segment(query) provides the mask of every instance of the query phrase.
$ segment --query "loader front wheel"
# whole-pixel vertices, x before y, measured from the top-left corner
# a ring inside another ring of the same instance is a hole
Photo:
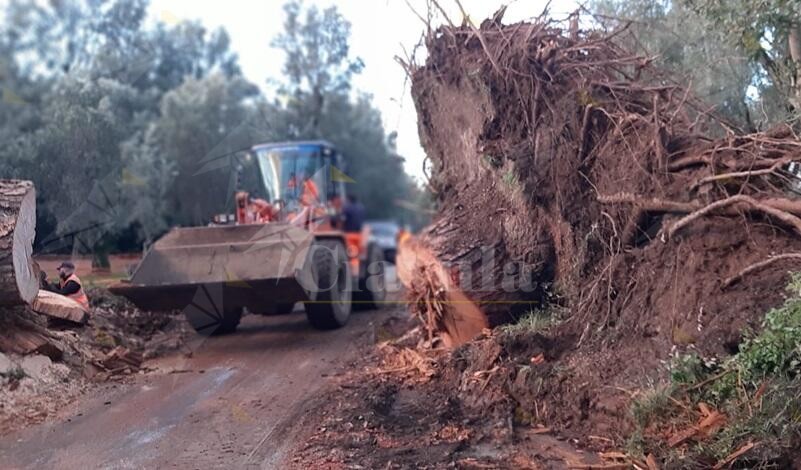
[[[312,284],[308,290],[309,301],[305,302],[307,317],[312,326],[318,329],[328,330],[344,326],[348,321],[351,311],[352,280],[347,256],[344,245],[340,240],[318,240],[312,247],[309,256]]]

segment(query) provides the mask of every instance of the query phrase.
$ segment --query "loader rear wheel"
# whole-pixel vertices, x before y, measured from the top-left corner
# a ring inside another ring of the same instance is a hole
[[[359,289],[358,293],[354,293],[354,299],[358,301],[353,305],[360,310],[375,309],[381,308],[386,297],[385,259],[383,251],[377,245],[370,245],[368,249],[368,259],[359,280]]]
[[[221,311],[209,311],[190,305],[183,311],[188,322],[199,334],[206,335],[220,335],[234,332],[240,323],[243,312],[243,307],[227,307]]]
[[[308,290],[309,301],[305,303],[306,316],[313,327],[325,330],[338,328],[344,326],[348,321],[351,310],[352,280],[347,256],[344,245],[340,240],[318,240],[311,248],[311,252],[309,256],[312,285]]]

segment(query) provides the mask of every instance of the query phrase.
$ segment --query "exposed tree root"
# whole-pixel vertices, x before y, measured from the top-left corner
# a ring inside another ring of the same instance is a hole
[[[705,184],[739,178],[747,178],[757,176],[762,176],[772,174],[792,161],[791,159],[783,158],[777,161],[767,168],[763,168],[758,170],[740,171],[719,174],[702,178],[691,187],[694,189]]]
[[[759,201],[749,196],[741,195],[735,195],[722,200],[717,201],[697,210],[682,218],[668,227],[664,232],[665,238],[669,239],[673,237],[678,231],[701,218],[707,215],[722,211],[737,205],[743,205],[754,211],[762,212],[767,215],[785,224],[791,228],[801,237],[801,219],[785,210],[774,207],[769,201]]]
[[[792,259],[801,260],[801,253],[786,253],[783,254],[772,256],[762,261],[749,265],[734,275],[729,277],[724,280],[721,287],[725,289],[740,281],[744,277],[752,273],[760,270],[778,261]]]

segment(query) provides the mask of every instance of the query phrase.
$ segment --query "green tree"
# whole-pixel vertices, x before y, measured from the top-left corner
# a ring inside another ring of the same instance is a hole
[[[793,115],[789,117],[797,120],[801,106],[801,1],[797,0],[683,0],[683,3],[707,20],[709,27],[724,34],[730,43],[746,54],[749,61],[759,67],[759,72],[756,76],[755,85],[765,88],[772,87],[771,92],[784,100],[786,110]]]
[[[187,159],[203,157],[202,145],[190,149],[187,134],[169,135],[153,127],[162,124],[175,127],[181,118],[203,144],[219,138],[240,110],[240,100],[225,101],[228,92],[203,81],[214,75],[214,83],[231,79],[230,88],[256,90],[242,81],[236,55],[229,49],[230,41],[224,29],[210,32],[193,21],[172,26],[145,24],[148,0],[81,0],[43,3],[32,0],[12,0],[6,5],[0,28],[0,85],[4,99],[0,108],[0,134],[5,144],[0,150],[0,171],[4,176],[31,179],[36,183],[39,204],[37,227],[39,245],[47,244],[46,249],[73,249],[86,252],[104,252],[115,247],[134,225],[143,238],[153,238],[171,222],[192,219],[190,204],[176,194],[175,182],[180,188],[187,171]],[[215,93],[223,95],[221,107],[232,105],[230,113],[213,113]],[[210,112],[203,125],[179,112]],[[187,104],[191,93],[204,95],[194,110]]]
[[[333,143],[345,157],[346,171],[356,182],[347,188],[364,202],[370,217],[391,217],[399,213],[394,200],[409,198],[414,185],[403,170],[402,158],[397,155],[394,145],[386,134],[379,112],[373,107],[370,96],[362,94],[352,97],[350,90],[353,75],[362,71],[362,60],[350,56],[350,25],[334,6],[321,11],[313,6],[306,8],[300,1],[291,1],[284,6],[286,14],[285,29],[272,44],[285,53],[284,71],[288,80],[278,89],[287,99],[285,105],[278,102],[266,105],[273,110],[272,129],[285,139],[325,139]]]
[[[140,223],[152,233],[165,224],[160,221],[148,221],[148,214],[153,212],[166,214],[170,223],[185,225],[201,225],[208,222],[213,214],[231,211],[232,203],[231,168],[235,167],[229,160],[239,147],[226,145],[233,133],[248,120],[250,111],[244,100],[254,95],[258,89],[241,77],[229,79],[221,71],[200,79],[189,78],[177,88],[166,93],[161,101],[159,118],[150,123],[141,144],[127,155],[138,171],[133,176],[148,183],[149,201],[140,203]],[[138,192],[135,184],[131,189]]]
[[[352,76],[360,72],[363,67],[362,59],[350,57],[349,37],[351,25],[333,6],[321,11],[315,6],[304,8],[302,1],[294,0],[284,4],[285,15],[284,31],[273,40],[273,46],[282,50],[286,55],[283,70],[288,80],[280,90],[290,96],[296,104],[303,104],[303,110],[306,123],[298,131],[319,133],[319,126],[328,96],[349,92]]]
[[[752,131],[765,126],[781,118],[775,111],[775,102],[771,101],[772,95],[761,80],[758,68],[749,59],[743,48],[732,44],[724,33],[709,26],[708,22],[682,3],[663,0],[596,0],[591,5],[592,11],[598,14],[597,21],[611,30],[627,24],[631,34],[622,36],[628,47],[657,58],[658,63],[676,76],[679,81],[689,84],[696,95],[715,107],[715,111],[745,129]]]

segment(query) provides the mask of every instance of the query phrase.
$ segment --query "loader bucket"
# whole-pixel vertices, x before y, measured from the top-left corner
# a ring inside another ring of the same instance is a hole
[[[266,305],[282,302],[295,302],[305,299],[305,292],[301,284],[305,262],[313,237],[308,231],[288,224],[270,224],[176,228],[157,241],[145,255],[129,281],[110,286],[113,293],[126,297],[140,308],[147,310],[166,310],[181,309],[193,303],[211,304],[218,312],[242,306],[257,312]]]

